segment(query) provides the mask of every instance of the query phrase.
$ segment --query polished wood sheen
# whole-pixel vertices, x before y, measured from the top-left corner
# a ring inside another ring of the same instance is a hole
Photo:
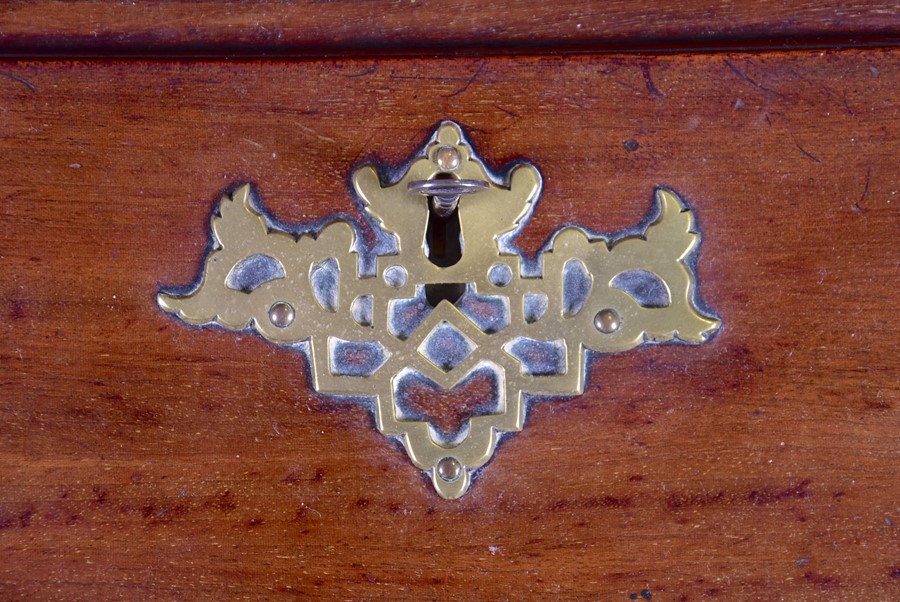
[[[0,343],[0,600],[242,600],[303,598],[413,600],[887,600],[900,596],[898,451],[897,260],[900,54],[887,50],[794,53],[280,61],[10,61],[0,64],[0,301],[4,330]],[[657,346],[594,359],[584,396],[531,404],[524,432],[505,440],[464,499],[443,501],[398,445],[377,433],[368,407],[312,394],[303,358],[251,335],[185,327],[160,311],[154,300],[161,283],[189,283],[203,257],[212,205],[233,182],[254,181],[267,208],[289,224],[357,211],[348,186],[351,169],[366,162],[401,166],[445,117],[459,121],[490,166],[527,158],[544,174],[543,198],[519,242],[531,254],[564,222],[610,233],[633,226],[650,210],[653,187],[663,183],[680,192],[696,211],[704,238],[697,268],[702,299],[725,321],[722,332],[705,346]]]
[[[7,2],[0,14],[0,53],[165,53],[236,54],[295,53],[311,54],[379,51],[406,54],[422,51],[448,53],[483,51],[526,51],[717,48],[851,45],[900,42],[900,14],[896,2],[885,0],[761,0],[746,1],[696,0],[663,3],[658,0],[606,0],[600,3],[581,0],[395,0],[292,0],[273,2],[254,0],[143,0],[137,3],[102,0],[22,0]]]

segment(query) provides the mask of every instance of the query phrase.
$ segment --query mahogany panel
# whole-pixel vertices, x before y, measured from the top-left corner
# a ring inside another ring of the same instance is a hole
[[[898,380],[897,260],[900,55],[895,50],[709,55],[283,61],[10,61],[0,64],[0,316],[0,599],[11,600],[401,599],[726,600],[892,599],[900,596],[897,532]],[[398,166],[445,117],[459,121],[491,166],[527,156],[545,175],[544,196],[519,243],[531,253],[564,221],[609,232],[635,225],[648,210],[654,185],[667,184],[695,207],[704,237],[698,268],[702,298],[725,320],[723,332],[705,346],[655,346],[595,360],[584,396],[531,405],[524,432],[505,440],[464,499],[442,500],[397,444],[378,435],[368,408],[311,394],[303,358],[249,335],[184,327],[158,309],[153,299],[161,283],[188,283],[207,246],[209,211],[233,181],[256,182],[266,206],[287,223],[357,211],[348,187],[351,168],[369,160]]]
[[[584,49],[741,47],[886,43],[900,44],[900,13],[895,2],[884,0],[757,0],[752,2],[627,0],[588,2],[581,0],[534,1],[426,0],[329,1],[299,0],[289,2],[188,0],[150,0],[137,3],[96,0],[24,0],[5,3],[0,19],[0,50],[9,53],[251,53],[300,53],[315,54],[343,52],[471,52],[555,49]]]

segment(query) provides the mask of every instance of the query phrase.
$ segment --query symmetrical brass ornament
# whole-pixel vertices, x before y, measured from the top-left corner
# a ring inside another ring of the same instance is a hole
[[[489,461],[502,434],[522,430],[529,397],[571,396],[583,393],[587,350],[605,353],[622,352],[647,342],[703,343],[719,326],[719,320],[701,313],[695,302],[695,277],[688,258],[699,242],[692,213],[671,189],[656,189],[657,217],[639,233],[609,240],[576,227],[559,228],[537,259],[527,261],[509,244],[533,212],[541,190],[541,177],[534,165],[520,163],[501,180],[487,170],[454,123],[445,121],[399,181],[383,184],[376,169],[366,166],[353,173],[353,186],[376,229],[394,241],[393,253],[376,256],[374,274],[358,256],[368,252],[354,225],[340,219],[299,236],[277,228],[260,207],[249,184],[222,198],[212,220],[212,243],[198,287],[187,296],[158,295],[159,306],[186,322],[201,325],[216,324],[231,330],[252,329],[271,342],[302,349],[308,357],[314,388],[324,394],[373,399],[377,426],[384,435],[399,438],[414,464],[427,472],[440,496],[453,500],[467,492],[474,471]],[[456,433],[444,434],[403,402],[409,385],[423,382],[444,390],[463,384],[475,374],[492,378],[493,398]]]

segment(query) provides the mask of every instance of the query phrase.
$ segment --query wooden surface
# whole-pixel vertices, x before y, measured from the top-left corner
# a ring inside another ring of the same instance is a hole
[[[692,0],[665,3],[657,0],[611,0],[597,3],[580,0],[533,1],[497,0],[413,0],[341,1],[302,0],[286,2],[235,1],[153,0],[139,2],[28,0],[7,2],[0,13],[0,52],[91,53],[199,52],[204,53],[326,53],[380,50],[407,53],[425,50],[432,52],[465,52],[491,50],[585,49],[741,47],[881,43],[900,43],[900,10],[895,2],[884,0],[755,0],[751,2]]]
[[[429,600],[886,600],[900,596],[898,531],[897,234],[900,54],[893,50],[804,53],[254,62],[28,61],[0,63],[0,216],[0,556],[0,600],[246,600],[299,598]],[[463,500],[443,501],[397,445],[377,434],[368,408],[312,395],[302,358],[253,336],[184,327],[159,310],[153,299],[161,283],[188,283],[207,245],[209,213],[222,191],[234,181],[255,181],[268,208],[287,223],[356,211],[349,192],[349,171],[364,160],[401,164],[445,117],[460,121],[491,166],[527,156],[544,173],[544,196],[520,243],[532,253],[558,225],[570,220],[604,232],[632,226],[649,210],[653,186],[667,183],[695,207],[704,236],[698,268],[702,298],[724,319],[724,331],[706,346],[657,346],[596,360],[584,397],[532,405],[524,432],[505,440]]]

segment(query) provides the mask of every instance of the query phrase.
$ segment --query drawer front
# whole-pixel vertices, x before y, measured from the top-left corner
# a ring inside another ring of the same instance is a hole
[[[3,219],[0,223],[0,301],[7,329],[0,342],[0,595],[5,599],[268,599],[321,596],[345,599],[692,599],[889,599],[898,589],[896,533],[897,269],[898,53],[862,50],[672,55],[605,55],[289,60],[8,60],[0,66]],[[649,212],[656,185],[676,189],[695,211],[703,240],[696,265],[701,299],[724,321],[721,332],[704,346],[659,346],[592,358],[584,395],[530,403],[524,431],[504,441],[465,497],[440,499],[400,446],[376,432],[370,405],[314,394],[304,358],[247,333],[185,327],[159,309],[155,296],[164,284],[192,282],[206,253],[212,207],[235,182],[253,182],[267,211],[288,225],[359,213],[349,175],[362,164],[402,167],[444,119],[454,119],[492,169],[526,158],[541,169],[544,188],[538,209],[515,243],[532,256],[560,225],[575,223],[605,234],[633,228]]]

